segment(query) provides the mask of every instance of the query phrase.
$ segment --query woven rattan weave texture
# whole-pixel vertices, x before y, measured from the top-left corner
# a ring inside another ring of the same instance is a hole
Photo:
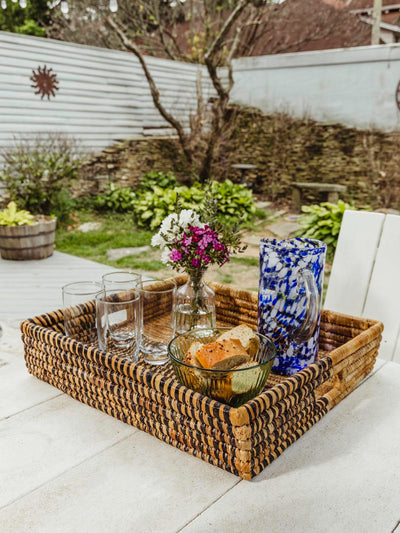
[[[21,324],[27,368],[30,373],[58,388],[72,397],[136,427],[178,448],[245,479],[250,479],[261,471],[358,385],[373,368],[378,351],[383,327],[380,322],[352,317],[327,311],[322,312],[319,358],[317,362],[291,377],[287,378],[271,375],[263,392],[256,398],[236,409],[201,395],[179,384],[169,363],[161,367],[153,367],[141,361],[134,363],[122,353],[108,353],[84,342],[88,329],[94,327],[95,309],[93,301],[85,304],[85,319],[82,324],[82,342],[64,336],[63,311],[57,311],[25,321]],[[256,328],[257,321],[257,294],[248,291],[238,290],[219,284],[213,284],[216,293],[217,319],[222,326],[246,323]],[[179,285],[186,279],[180,276],[175,278]]]

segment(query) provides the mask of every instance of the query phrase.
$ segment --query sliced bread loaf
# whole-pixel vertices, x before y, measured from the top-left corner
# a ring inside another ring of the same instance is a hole
[[[240,341],[243,347],[246,351],[250,357],[254,357],[257,353],[259,349],[260,345],[259,337],[257,335],[250,327],[244,324],[241,324],[225,332],[218,337],[217,341],[228,339],[233,340],[235,339]]]

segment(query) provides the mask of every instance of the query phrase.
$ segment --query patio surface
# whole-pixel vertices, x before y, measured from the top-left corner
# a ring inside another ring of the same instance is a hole
[[[43,261],[21,262],[0,261],[0,323],[4,325],[4,333],[0,341],[0,510],[0,531],[4,533],[111,532],[216,532],[323,533],[390,533],[400,531],[400,416],[400,365],[379,360],[372,375],[251,482],[245,481],[174,448],[139,430],[78,402],[27,373],[17,323],[19,319],[61,307],[61,285],[76,280],[99,279],[102,273],[112,268],[56,252],[53,257]]]

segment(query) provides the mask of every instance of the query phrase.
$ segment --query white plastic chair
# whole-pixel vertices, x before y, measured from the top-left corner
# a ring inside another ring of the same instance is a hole
[[[348,314],[382,321],[385,327],[378,357],[400,363],[400,216],[347,210],[344,215],[324,306],[327,309]]]

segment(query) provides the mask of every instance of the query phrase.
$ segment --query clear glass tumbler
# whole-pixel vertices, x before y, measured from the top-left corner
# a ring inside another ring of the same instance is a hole
[[[176,290],[176,285],[174,281],[170,280],[161,280],[142,280],[138,287],[141,296],[142,320],[141,350],[143,354],[145,362],[155,365],[160,365],[168,362],[168,352],[167,348],[170,341],[174,336],[175,332],[174,317],[174,301]]]
[[[137,361],[140,345],[141,322],[140,295],[138,291],[132,290],[114,292],[103,291],[98,294],[96,298],[96,319],[98,340],[100,349],[107,351],[121,350],[123,355]]]
[[[70,283],[62,287],[62,292],[64,312],[64,318],[65,334],[77,340],[81,340],[88,343],[93,343],[96,339],[96,331],[94,307],[88,303],[94,300],[102,288],[100,283],[92,281],[79,281]]]
[[[126,290],[135,289],[137,285],[141,280],[141,274],[131,271],[115,271],[107,273],[102,276],[102,283],[104,290],[116,292]]]

